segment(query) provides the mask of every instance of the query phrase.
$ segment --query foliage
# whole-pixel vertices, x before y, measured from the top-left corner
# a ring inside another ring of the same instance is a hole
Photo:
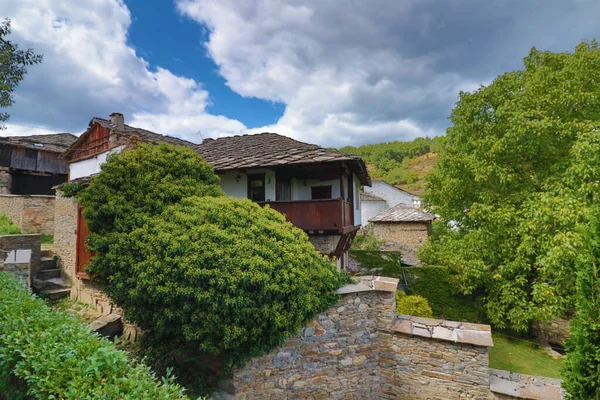
[[[418,157],[430,153],[438,152],[445,137],[425,138],[417,138],[410,142],[404,142],[396,141],[387,143],[369,144],[357,147],[351,146],[347,146],[340,149],[343,152],[358,155],[367,163],[370,168],[370,173],[374,178],[382,180],[393,185],[404,185],[417,182],[421,177],[418,172],[411,170],[411,166]]]
[[[490,368],[505,370],[525,374],[555,378],[561,378],[561,374],[562,360],[554,358],[547,354],[545,350],[536,344],[532,342],[515,338],[508,338],[496,332],[492,334],[494,346],[489,348],[489,364]]]
[[[42,234],[41,237],[41,243],[44,244],[52,244],[54,241],[54,235],[52,234]]]
[[[19,50],[18,45],[12,43],[6,39],[11,33],[10,19],[5,19],[0,25],[0,107],[5,108],[10,106],[14,103],[13,92],[24,77],[26,73],[26,67],[31,65],[40,63],[43,56],[35,54],[32,49],[24,50]],[[8,113],[0,113],[0,129],[4,128],[3,123],[9,119]]]
[[[466,296],[452,292],[454,277],[448,268],[440,266],[415,266],[415,267],[403,267],[408,285],[407,294],[412,295],[420,295],[427,299],[432,309],[434,317],[454,321],[482,322],[483,318],[482,306],[475,296]]]
[[[572,399],[591,399],[600,397],[600,285],[598,260],[600,260],[600,205],[594,205],[592,223],[585,236],[585,245],[578,261],[578,269],[576,281],[576,313],[569,326],[570,333],[565,344],[567,354],[564,373],[564,387]]]
[[[449,128],[441,157],[428,180],[428,190],[425,199],[441,217],[434,227],[434,234],[418,254],[425,263],[449,266],[457,275],[456,288],[465,295],[483,291],[487,317],[498,328],[510,327],[525,331],[533,320],[545,320],[565,312],[573,303],[575,262],[581,242],[581,236],[574,227],[580,223],[586,223],[591,194],[598,193],[600,170],[597,157],[600,141],[597,133],[600,123],[600,50],[596,42],[580,44],[572,54],[543,52],[533,49],[524,61],[524,69],[499,76],[488,86],[471,93],[462,93],[451,117],[453,126]]]
[[[13,400],[28,398],[53,399],[186,399],[185,393],[170,378],[158,381],[148,367],[142,364],[135,364],[129,360],[124,352],[116,350],[112,343],[90,332],[86,325],[80,323],[72,316],[63,312],[50,310],[44,301],[31,295],[16,278],[4,272],[0,273],[0,397]]]
[[[433,313],[431,308],[428,302],[424,297],[417,295],[406,295],[404,291],[398,290],[395,295],[396,305],[396,313],[401,314],[429,318],[433,317]]]
[[[78,194],[83,191],[85,187],[76,182],[67,182],[63,184],[61,189],[62,191],[63,196],[69,198],[73,197],[77,197]]]
[[[20,228],[12,222],[13,221],[4,214],[0,214],[0,235],[5,235],[20,234],[21,232]]]
[[[85,208],[84,214],[89,228],[93,234],[90,239],[90,248],[98,255],[104,254],[111,234],[130,231],[143,225],[148,217],[159,214],[168,205],[175,204],[184,198],[192,196],[219,196],[223,194],[219,184],[219,179],[214,173],[212,167],[190,148],[162,143],[156,144],[138,144],[136,149],[112,155],[102,167],[102,172],[93,178],[88,187],[76,195]],[[95,257],[95,264],[107,261],[104,257]]]
[[[89,270],[106,285],[106,292],[125,310],[127,318],[137,323],[155,342],[193,344],[200,352],[226,355],[230,361],[239,361],[250,355],[257,355],[281,343],[287,335],[293,334],[312,317],[336,301],[335,289],[348,282],[348,275],[337,273],[335,267],[315,251],[304,232],[294,227],[279,213],[269,208],[263,208],[247,199],[192,197],[166,208],[163,213],[147,220],[144,226],[123,234],[113,241],[104,256],[106,262],[92,264]]]
[[[351,249],[354,250],[373,251],[378,252],[382,244],[370,231],[367,227],[357,234],[354,239],[351,245]]]
[[[351,247],[350,254],[362,267],[371,270],[378,275],[399,278],[401,274],[401,254],[399,251],[387,252],[380,252],[377,247],[377,250],[358,250]]]

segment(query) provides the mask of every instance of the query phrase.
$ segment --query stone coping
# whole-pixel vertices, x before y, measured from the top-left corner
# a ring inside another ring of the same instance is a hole
[[[564,398],[564,390],[561,388],[562,380],[554,378],[535,376],[490,368],[490,390],[493,392],[519,398],[541,400],[559,400]]]
[[[395,278],[376,276],[361,276],[359,282],[354,284],[349,284],[338,289],[335,293],[342,294],[347,294],[370,291],[377,291],[396,292],[399,280]]]
[[[418,317],[406,315],[397,315],[391,326],[393,332],[434,339],[487,347],[493,347],[493,343],[490,325],[477,324]]]
[[[40,236],[41,238],[41,234],[37,233],[31,234],[22,234],[23,233],[19,234],[3,235],[0,235],[0,238],[9,237],[19,237],[24,236],[29,237]]]
[[[27,195],[9,194],[0,194],[0,197],[18,197],[27,198],[31,197],[38,198],[54,198],[57,196],[53,195]]]

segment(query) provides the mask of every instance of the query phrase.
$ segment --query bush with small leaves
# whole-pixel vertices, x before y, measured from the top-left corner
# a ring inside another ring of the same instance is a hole
[[[427,299],[421,296],[417,295],[406,295],[404,291],[398,290],[395,297],[396,299],[396,312],[399,314],[409,315],[414,316],[431,318],[433,315],[432,310],[428,303]]]

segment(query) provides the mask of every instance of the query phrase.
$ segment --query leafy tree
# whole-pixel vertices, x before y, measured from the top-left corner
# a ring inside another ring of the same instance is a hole
[[[209,166],[191,149],[164,144],[155,145],[141,144],[135,149],[112,155],[85,190],[70,189],[82,203],[90,232],[89,248],[96,253],[86,269],[118,305],[124,309],[126,317],[145,330],[144,340],[154,354],[170,355],[181,350],[192,356],[203,353],[224,356],[230,365],[275,346],[287,335],[294,333],[311,317],[325,309],[336,300],[335,289],[348,281],[348,276],[337,272],[335,267],[316,251],[304,232],[286,221],[283,215],[269,208],[263,208],[248,200],[240,200],[222,196],[218,178]]]
[[[524,60],[524,69],[499,76],[488,86],[471,93],[462,93],[451,117],[453,126],[448,129],[441,158],[428,179],[429,185],[425,199],[441,217],[434,227],[434,235],[420,252],[421,259],[428,263],[448,266],[457,274],[455,280],[458,289],[465,294],[483,292],[486,312],[491,322],[499,328],[508,326],[524,331],[532,320],[544,320],[567,310],[573,303],[575,263],[582,237],[575,228],[580,223],[586,223],[591,195],[597,193],[600,176],[597,154],[600,149],[598,133],[600,121],[600,51],[596,42],[579,44],[574,53],[554,53],[538,51],[534,48]]]
[[[0,25],[0,107],[10,107],[14,102],[12,93],[25,76],[26,72],[26,67],[31,65],[40,63],[43,56],[35,54],[32,49],[24,50],[19,50],[18,45],[12,43],[6,39],[11,32],[10,19],[5,19]],[[9,118],[9,113],[0,113],[0,129],[5,128],[4,124]]]
[[[167,343],[169,348],[179,347],[216,355],[225,355],[231,363],[239,361],[250,355],[256,355],[281,343],[285,336],[293,334],[317,313],[324,310],[336,301],[335,289],[347,282],[347,276],[337,273],[335,267],[316,251],[303,231],[292,226],[283,215],[269,208],[263,208],[247,199],[191,197],[169,207],[161,214],[147,220],[145,225],[113,240],[105,257],[109,262],[90,268],[102,282],[110,283],[105,289],[112,299],[125,310],[126,317],[140,326],[153,343]]]
[[[598,264],[600,257],[600,207],[595,206],[593,222],[587,232],[584,250],[579,257],[577,278],[576,313],[570,324],[570,333],[565,344],[567,354],[563,376],[563,385],[572,399],[597,399],[600,395],[600,333],[599,329],[600,319],[600,268]]]

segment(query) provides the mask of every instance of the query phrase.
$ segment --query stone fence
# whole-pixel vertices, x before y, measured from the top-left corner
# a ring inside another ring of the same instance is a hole
[[[0,271],[5,271],[19,277],[28,289],[31,285],[31,278],[39,268],[41,255],[41,235],[4,235],[0,236]]]
[[[18,195],[0,194],[0,214],[5,214],[12,220],[15,225],[19,226],[23,233],[54,234],[55,196],[33,195]]]
[[[475,399],[492,398],[489,385],[488,347],[493,345],[489,326],[396,315],[394,298],[398,279],[375,277],[362,277],[360,283],[346,286],[338,291],[343,297],[335,306],[320,314],[302,330],[288,339],[282,347],[249,361],[245,367],[234,371],[231,383],[221,386],[230,388],[228,397],[243,399],[346,399],[350,398],[405,399]]]
[[[562,400],[565,396],[565,391],[561,388],[561,379],[556,379],[516,373],[502,370],[490,369],[490,389],[496,395],[495,397],[500,400],[517,398],[537,400]]]

